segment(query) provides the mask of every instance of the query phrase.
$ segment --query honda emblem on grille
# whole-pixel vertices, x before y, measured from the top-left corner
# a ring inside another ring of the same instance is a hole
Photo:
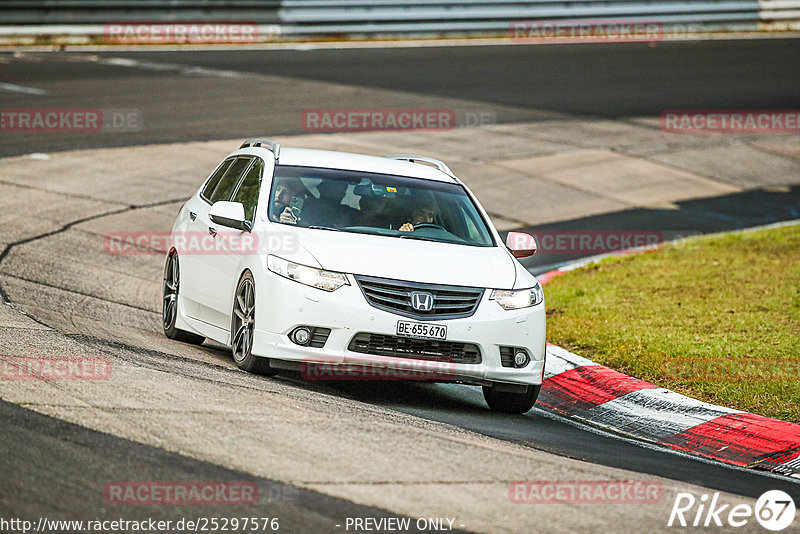
[[[434,306],[434,297],[432,294],[425,292],[411,292],[411,303],[414,310],[421,311],[431,311]]]

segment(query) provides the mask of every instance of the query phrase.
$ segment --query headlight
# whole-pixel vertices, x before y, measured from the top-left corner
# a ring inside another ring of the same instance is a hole
[[[503,308],[507,310],[519,309],[534,306],[540,304],[544,298],[543,292],[541,287],[538,283],[533,287],[528,289],[514,290],[493,290],[490,299],[495,301]]]
[[[276,274],[303,284],[321,289],[327,291],[334,291],[345,285],[349,285],[346,275],[341,273],[328,271],[296,263],[271,255],[267,257],[268,265],[268,269]]]

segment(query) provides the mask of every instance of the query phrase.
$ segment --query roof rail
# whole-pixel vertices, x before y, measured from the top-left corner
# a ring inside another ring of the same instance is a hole
[[[273,152],[275,161],[278,161],[280,152],[280,144],[276,141],[270,139],[262,138],[255,138],[251,139],[246,139],[239,149],[250,147],[262,147],[267,149]]]
[[[441,171],[456,179],[456,177],[446,164],[439,160],[431,157],[423,156],[400,154],[394,155],[386,155],[385,157],[390,159],[401,160],[412,162],[422,162],[431,164],[437,167]]]

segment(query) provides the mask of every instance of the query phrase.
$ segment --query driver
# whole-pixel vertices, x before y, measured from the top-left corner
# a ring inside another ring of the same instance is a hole
[[[435,206],[429,201],[425,201],[414,208],[411,212],[411,216],[410,221],[403,224],[399,229],[400,231],[413,232],[416,225],[427,224],[431,224],[433,223],[437,213]]]
[[[277,215],[281,223],[296,224],[298,220],[292,211],[291,205],[296,196],[286,181],[276,185],[273,201],[272,211],[273,217]]]

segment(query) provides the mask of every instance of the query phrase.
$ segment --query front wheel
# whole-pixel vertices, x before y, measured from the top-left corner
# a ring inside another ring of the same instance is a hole
[[[528,412],[535,404],[542,385],[530,385],[522,392],[512,392],[498,391],[494,388],[489,386],[483,386],[483,391],[484,397],[491,410],[504,413],[517,414],[522,414]]]
[[[256,309],[254,280],[250,272],[246,272],[239,281],[234,298],[231,334],[231,345],[233,358],[237,366],[244,371],[265,375],[273,375],[276,371],[270,367],[268,358],[253,356],[252,351],[255,326],[255,315]]]
[[[176,328],[175,325],[178,314],[178,309],[180,281],[180,272],[179,261],[177,252],[174,252],[168,256],[165,267],[163,281],[162,318],[163,330],[166,336],[171,339],[198,345],[202,344],[206,338],[202,336]]]

